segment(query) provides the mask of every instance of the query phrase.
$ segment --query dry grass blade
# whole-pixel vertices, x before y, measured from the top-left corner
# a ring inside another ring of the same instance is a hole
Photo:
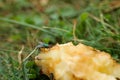
[[[91,14],[89,14],[90,17],[98,22],[102,23],[104,27],[105,28],[107,29],[107,31],[110,29],[114,31],[115,31],[117,35],[118,34],[120,33],[116,30],[115,29],[113,26],[107,23],[103,20],[103,15],[101,13],[100,17],[102,18],[99,18]],[[108,28],[105,27],[105,26],[109,27],[109,28],[108,30]],[[110,32],[111,34],[111,31]]]
[[[22,55],[24,48],[24,47],[23,45],[21,49],[18,53],[18,57],[19,67],[21,68],[23,56],[23,53]]]
[[[76,29],[77,21],[75,20],[73,20],[73,39],[75,43],[77,39],[75,31],[76,31]]]

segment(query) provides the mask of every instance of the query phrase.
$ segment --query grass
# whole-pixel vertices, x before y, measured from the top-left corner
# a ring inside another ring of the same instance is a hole
[[[98,6],[101,1],[99,0],[92,2],[90,1],[88,5],[85,1],[84,3],[85,4],[80,7],[76,2],[70,2],[66,0],[61,1],[53,0],[46,6],[35,6],[32,2],[25,0],[21,0],[20,4],[15,0],[16,1],[10,0],[5,2],[3,1],[0,2],[2,5],[0,8],[1,13],[0,14],[0,45],[0,80],[38,80],[43,79],[40,78],[39,69],[34,63],[34,58],[39,52],[33,49],[38,45],[40,41],[44,42],[48,44],[65,43],[71,41],[75,44],[77,44],[80,42],[106,52],[110,53],[115,60],[119,62],[120,62],[120,21],[119,19],[120,9],[114,10],[111,12],[105,13],[104,10],[104,6]],[[32,56],[28,56],[30,53],[33,55]],[[23,63],[22,62],[23,59],[26,59]],[[35,53],[31,53],[32,52],[32,51]]]

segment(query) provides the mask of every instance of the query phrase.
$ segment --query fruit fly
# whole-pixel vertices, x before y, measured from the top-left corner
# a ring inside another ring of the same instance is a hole
[[[43,49],[47,48],[48,49],[53,46],[50,45],[42,42],[38,42],[40,43],[35,47],[40,50]]]
[[[50,48],[50,45],[42,42],[39,42],[38,46],[37,44],[37,48]]]

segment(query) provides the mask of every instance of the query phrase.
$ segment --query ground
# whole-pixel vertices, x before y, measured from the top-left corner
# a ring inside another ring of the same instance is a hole
[[[20,80],[27,79],[25,80],[31,79],[36,80],[34,79],[39,79],[39,71],[37,67],[34,63],[34,56],[38,54],[39,53],[38,51],[34,52],[32,56],[28,58],[29,59],[21,64],[21,62],[28,54],[32,52],[39,42],[43,42],[47,44],[53,45],[57,43],[65,43],[71,41],[75,44],[77,44],[80,42],[106,52],[110,53],[115,60],[119,62],[120,56],[120,20],[119,16],[120,16],[119,2],[117,2],[109,0],[104,1],[98,0],[73,0],[75,1],[69,0],[34,0],[1,0],[0,3],[0,64],[0,79],[3,80],[8,80],[6,79],[15,80]]]

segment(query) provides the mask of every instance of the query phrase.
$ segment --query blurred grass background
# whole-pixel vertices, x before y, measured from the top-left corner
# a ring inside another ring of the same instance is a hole
[[[120,1],[118,0],[0,0],[0,80],[45,80],[40,78],[38,70],[33,61],[34,59],[35,54],[27,61],[26,61],[21,68],[19,59],[18,59],[21,48],[23,48],[22,53],[22,57],[25,58],[35,47],[40,41],[44,42],[49,44],[64,43],[71,41],[76,44],[80,42],[106,52],[110,53],[115,60],[119,62],[120,58]]]

